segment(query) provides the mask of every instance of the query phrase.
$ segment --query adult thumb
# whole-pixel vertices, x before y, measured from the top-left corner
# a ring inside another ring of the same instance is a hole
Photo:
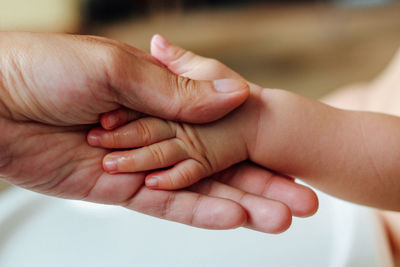
[[[212,81],[198,80],[193,80],[189,78],[177,75],[165,68],[128,52],[121,50],[117,55],[117,60],[113,60],[114,64],[108,65],[107,77],[114,101],[128,108],[151,115],[168,119],[196,123],[203,123],[213,121],[222,117],[243,103],[249,95],[249,86],[244,80],[224,79]]]

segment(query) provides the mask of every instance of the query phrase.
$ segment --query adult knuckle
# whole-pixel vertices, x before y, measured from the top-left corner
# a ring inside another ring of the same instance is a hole
[[[120,146],[121,144],[120,135],[117,133],[108,133],[104,136],[106,136],[106,142],[110,142],[114,146]]]
[[[196,92],[197,86],[195,81],[187,77],[181,76],[176,76],[176,92],[177,92],[180,99],[186,101],[183,103],[191,103],[191,102],[196,100]]]

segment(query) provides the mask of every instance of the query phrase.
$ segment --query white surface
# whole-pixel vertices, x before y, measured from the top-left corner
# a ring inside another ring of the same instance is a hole
[[[370,266],[391,266],[387,244],[380,225],[369,209],[362,208],[320,194],[320,209],[316,216],[305,219],[295,219],[291,228],[283,234],[277,235],[264,234],[246,229],[240,229],[225,231],[216,231],[199,229],[150,217],[122,208],[47,197],[20,189],[14,188],[0,195],[0,266],[5,267],[34,266],[48,267],[61,266],[190,266]]]

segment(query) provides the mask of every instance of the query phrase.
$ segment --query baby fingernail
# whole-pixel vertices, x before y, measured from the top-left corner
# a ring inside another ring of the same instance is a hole
[[[88,143],[93,146],[99,146],[101,145],[100,140],[100,136],[91,134],[91,135],[88,136]]]
[[[151,187],[157,187],[158,185],[158,178],[154,177],[150,177],[152,178],[146,179],[146,186]]]
[[[167,40],[160,35],[158,34],[156,34],[153,39],[154,42],[158,47],[162,49],[166,49],[167,48],[169,44]]]
[[[247,84],[243,81],[232,79],[219,79],[221,80],[216,80],[212,83],[214,83],[215,90],[222,93],[228,93],[236,91],[239,91],[244,89],[247,88]]]
[[[118,169],[117,158],[110,157],[106,157],[104,160],[104,169],[108,172],[116,172]]]
[[[107,128],[113,128],[118,124],[119,120],[119,119],[116,115],[112,114],[110,114],[109,116],[108,114],[107,121]]]

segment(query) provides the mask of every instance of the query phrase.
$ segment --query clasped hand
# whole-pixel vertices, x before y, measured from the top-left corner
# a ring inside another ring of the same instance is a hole
[[[110,174],[104,171],[101,164],[104,156],[112,151],[108,149],[90,146],[86,139],[87,133],[105,112],[101,120],[104,126],[111,128],[146,114],[174,120],[196,123],[213,121],[225,115],[245,101],[249,93],[248,85],[241,77],[217,61],[203,58],[167,44],[157,35],[152,42],[152,56],[128,45],[100,37],[19,33],[0,33],[0,118],[1,132],[0,173],[2,178],[18,186],[53,196],[119,205],[154,216],[199,227],[215,229],[226,229],[242,226],[269,233],[281,232],[289,227],[292,216],[307,216],[313,214],[318,206],[315,194],[308,188],[297,184],[290,178],[276,174],[248,163],[241,163],[201,181],[189,188],[176,191],[157,191],[146,188],[144,184],[145,173],[130,173]]]

